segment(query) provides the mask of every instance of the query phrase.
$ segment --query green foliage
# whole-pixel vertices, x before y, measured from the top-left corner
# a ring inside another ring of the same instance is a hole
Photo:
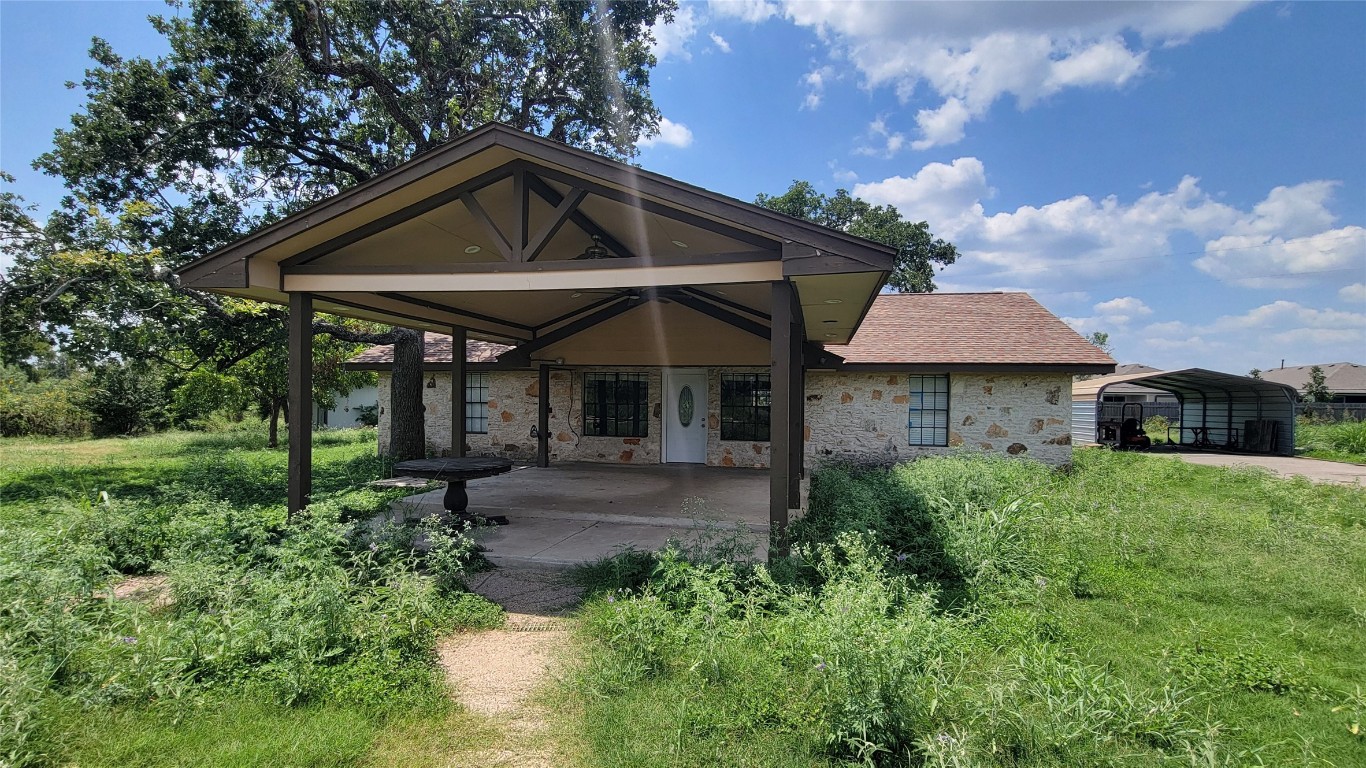
[[[153,431],[166,427],[169,423],[167,398],[164,381],[159,372],[148,366],[130,362],[110,362],[96,369],[82,404],[91,415],[93,430],[97,436],[132,435]]]
[[[372,454],[373,431],[331,433],[320,443],[317,503],[290,521],[278,503],[283,487],[283,457],[265,450],[258,432],[172,436],[131,439],[126,468],[151,464],[160,474],[159,484],[107,482],[127,471],[119,463],[103,465],[103,475],[63,472],[53,463],[20,461],[0,475],[0,644],[4,697],[0,709],[6,764],[63,762],[63,750],[84,730],[120,711],[145,711],[171,701],[182,712],[240,697],[277,707],[330,707],[349,717],[379,717],[444,700],[443,684],[433,664],[435,638],[457,627],[496,625],[502,610],[463,590],[464,575],[479,554],[468,536],[429,521],[415,527],[373,528],[368,521],[401,493],[354,489],[380,474]],[[141,597],[117,596],[122,574],[150,574]],[[73,709],[90,715],[70,719]]]
[[[84,378],[48,378],[32,381],[16,368],[0,366],[0,436],[8,437],[21,436],[82,437],[89,433],[91,426],[91,415],[82,405],[85,394]]]
[[[1313,457],[1366,463],[1366,421],[1321,422],[1302,417],[1297,420],[1296,429],[1296,448]]]
[[[374,427],[378,426],[378,422],[379,418],[378,413],[379,407],[377,403],[373,405],[368,405],[354,406],[353,410],[356,414],[356,421],[363,426]]]
[[[1336,395],[1326,387],[1326,377],[1321,367],[1316,365],[1310,368],[1310,376],[1302,390],[1302,399],[1306,402],[1314,403],[1331,402]]]
[[[934,279],[935,270],[954,263],[958,255],[954,245],[932,235],[927,222],[906,221],[897,209],[890,205],[875,206],[839,188],[833,197],[816,192],[813,185],[805,181],[794,181],[786,192],[777,196],[759,194],[754,202],[761,206],[896,248],[896,259],[888,284],[898,290],[908,292],[929,292],[935,290]]]
[[[1147,417],[1143,422],[1142,427],[1144,431],[1155,444],[1166,440],[1171,422],[1166,416],[1160,415],[1155,415]]]
[[[173,391],[172,409],[174,423],[179,426],[188,426],[208,418],[219,412],[239,421],[248,404],[248,393],[240,381],[234,378],[204,369],[196,369],[187,376],[182,384]]]
[[[574,684],[584,703],[583,727],[595,764],[608,766],[811,765],[953,766],[1355,764],[1362,754],[1359,658],[1365,651],[1366,506],[1360,490],[1276,479],[1265,473],[1192,466],[1167,458],[1077,450],[1074,469],[1062,473],[1031,462],[967,455],[919,460],[890,470],[827,466],[814,476],[809,514],[793,525],[794,556],[766,568],[694,561],[666,551],[637,589],[601,592],[585,609],[586,659]],[[643,563],[622,557],[619,575],[600,568],[602,582],[635,580]]]

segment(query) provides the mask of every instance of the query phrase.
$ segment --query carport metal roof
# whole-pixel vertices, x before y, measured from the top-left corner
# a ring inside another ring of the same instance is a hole
[[[1267,397],[1286,397],[1293,403],[1297,394],[1293,387],[1273,382],[1198,368],[1170,371],[1160,371],[1104,376],[1074,383],[1072,390],[1072,400],[1097,400],[1109,386],[1125,383],[1140,383],[1144,386],[1183,396],[1217,392],[1231,396],[1250,395],[1258,398]]]

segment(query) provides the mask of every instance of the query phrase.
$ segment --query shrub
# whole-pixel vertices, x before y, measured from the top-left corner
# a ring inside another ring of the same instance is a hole
[[[82,405],[92,414],[94,433],[102,436],[139,434],[164,428],[169,422],[167,411],[168,404],[162,377],[154,369],[134,363],[108,363],[97,370]]]
[[[207,419],[212,424],[214,414],[219,414],[231,421],[241,421],[244,412],[250,401],[250,395],[238,379],[198,368],[187,376],[185,382],[174,390],[171,407],[174,422],[180,426],[196,426]]]
[[[22,372],[9,368],[0,368],[0,436],[26,436],[81,437],[89,433],[91,426],[91,414],[80,405],[84,395],[83,380],[72,378],[46,379],[31,383]]]
[[[1165,416],[1161,415],[1153,415],[1144,420],[1143,425],[1143,430],[1151,439],[1155,443],[1162,442],[1167,439],[1168,431],[1171,425],[1171,421]]]

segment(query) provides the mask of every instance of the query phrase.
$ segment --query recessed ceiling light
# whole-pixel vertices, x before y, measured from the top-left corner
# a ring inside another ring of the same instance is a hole
[[[823,335],[827,338],[834,338],[838,335],[837,334],[831,333],[827,333]]]
[[[571,294],[571,298],[580,298],[583,294],[580,292],[575,292]]]
[[[842,300],[838,299],[828,299],[823,301],[826,304],[833,305],[842,303]]]
[[[676,246],[680,248],[684,248],[684,249],[688,248],[688,244],[682,241],[678,240],[672,240],[671,242]]]
[[[725,291],[719,290],[714,291],[717,295],[721,295],[723,296],[728,295]]]
[[[464,251],[467,254],[474,254],[478,253],[482,250],[480,246],[476,245],[470,245],[465,248]]]
[[[839,321],[832,319],[828,319],[821,321],[825,324],[835,324]]]

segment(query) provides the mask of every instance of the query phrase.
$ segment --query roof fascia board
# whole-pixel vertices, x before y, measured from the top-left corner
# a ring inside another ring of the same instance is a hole
[[[461,292],[553,291],[656,287],[678,285],[759,283],[781,280],[781,265],[776,261],[731,261],[716,264],[662,263],[655,262],[620,265],[616,268],[544,269],[539,270],[505,269],[449,271],[436,266],[417,271],[351,273],[341,272],[284,274],[282,287],[286,292],[353,293],[446,291]],[[506,265],[507,267],[542,266],[534,263],[530,265]]]

